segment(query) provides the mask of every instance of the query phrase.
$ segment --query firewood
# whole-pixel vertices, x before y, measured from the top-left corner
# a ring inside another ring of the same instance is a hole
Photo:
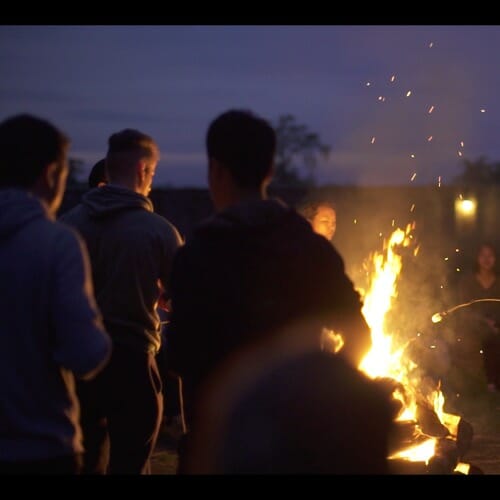
[[[471,424],[462,418],[461,418],[458,425],[456,443],[459,459],[461,460],[464,456],[471,446],[474,432]]]
[[[435,453],[430,459],[428,465],[428,470],[430,474],[452,474],[459,460],[458,457],[458,452],[455,440],[450,438],[444,438],[439,440],[436,444]]]
[[[418,422],[424,433],[430,436],[437,437],[446,437],[449,433],[448,429],[442,424],[434,410],[426,403],[417,403],[417,408],[416,417]]]

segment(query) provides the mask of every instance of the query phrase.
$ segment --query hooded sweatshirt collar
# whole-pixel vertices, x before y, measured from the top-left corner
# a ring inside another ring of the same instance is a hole
[[[5,238],[15,233],[34,220],[44,218],[51,219],[46,207],[43,202],[29,191],[17,188],[8,188],[4,189],[0,189],[0,239]]]
[[[82,196],[82,202],[88,211],[90,217],[99,218],[108,216],[124,210],[137,209],[142,209],[153,213],[153,205],[151,200],[145,196],[129,189],[120,186],[108,184],[102,187],[93,188]]]
[[[259,231],[270,228],[285,223],[290,216],[294,217],[294,211],[279,199],[259,199],[238,203],[214,215],[201,224],[198,228],[198,232],[227,231],[241,230],[243,231],[252,230]]]

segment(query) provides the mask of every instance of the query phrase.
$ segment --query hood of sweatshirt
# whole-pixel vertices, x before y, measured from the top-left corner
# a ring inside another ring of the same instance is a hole
[[[44,204],[38,198],[27,191],[21,189],[9,188],[7,189],[0,189],[0,239],[9,237],[14,234],[19,230],[25,227],[28,223],[37,219],[46,218],[50,217]]]
[[[150,199],[129,189],[113,185],[107,185],[92,189],[83,195],[82,202],[88,212],[89,216],[93,218],[101,218],[109,216],[125,210],[136,209],[142,209],[153,212],[153,205]]]
[[[265,199],[263,200],[254,200],[240,203],[214,215],[207,220],[198,227],[197,231],[200,235],[207,236],[211,233],[217,234],[226,233],[236,233],[240,232],[250,239],[256,238],[267,233],[286,233],[297,230],[297,225],[302,226],[305,230],[310,224],[304,219],[294,210],[278,199]]]

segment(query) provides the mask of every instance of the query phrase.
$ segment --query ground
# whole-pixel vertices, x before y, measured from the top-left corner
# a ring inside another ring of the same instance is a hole
[[[485,475],[500,474],[500,407],[488,407],[488,409],[480,408],[466,417],[467,421],[473,426],[474,434],[471,447],[465,455],[463,461],[478,467]],[[152,473],[156,475],[171,475],[175,474],[177,463],[176,445],[179,434],[179,428],[163,426],[157,446],[152,459]]]

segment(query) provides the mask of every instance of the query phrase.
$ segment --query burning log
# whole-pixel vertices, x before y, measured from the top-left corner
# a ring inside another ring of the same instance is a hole
[[[389,455],[393,455],[405,448],[418,444],[419,436],[419,431],[417,422],[409,420],[411,421],[395,421],[394,423],[393,430],[390,436],[388,447]]]
[[[434,410],[427,402],[417,402],[416,418],[423,432],[427,435],[440,438],[444,438],[450,434],[448,428],[442,424],[438,416]]]
[[[461,418],[457,428],[457,432],[456,443],[459,459],[462,459],[471,446],[474,433],[472,425],[466,421],[462,418]]]
[[[452,474],[454,471],[459,461],[459,456],[455,439],[450,438],[441,438],[436,444],[435,453],[430,459],[428,465],[428,472],[432,474]]]

